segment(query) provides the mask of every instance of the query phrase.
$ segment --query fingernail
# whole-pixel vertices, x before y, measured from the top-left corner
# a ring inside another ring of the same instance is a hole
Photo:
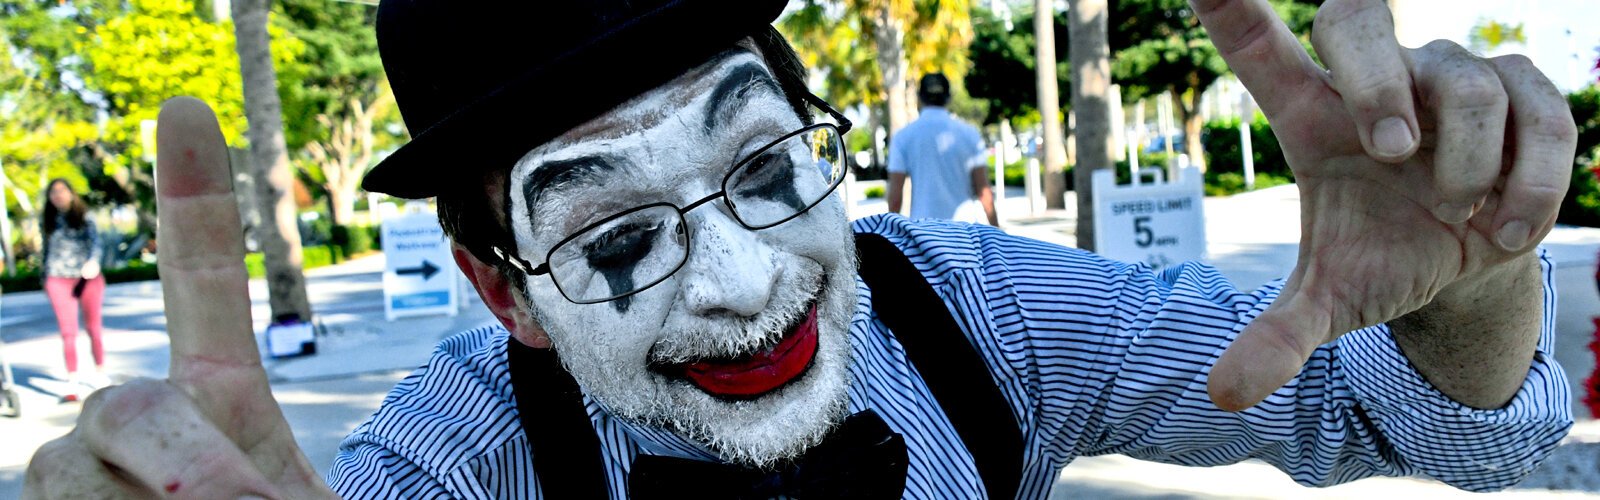
[[[1458,203],[1450,203],[1446,202],[1437,206],[1434,211],[1436,218],[1443,222],[1452,224],[1466,221],[1471,217],[1473,209],[1473,205]]]
[[[1413,144],[1413,138],[1406,121],[1398,117],[1390,117],[1377,122],[1372,131],[1372,141],[1375,151],[1380,154],[1388,156],[1400,156],[1410,150]]]
[[[1531,235],[1529,226],[1524,222],[1517,220],[1504,224],[1497,234],[1498,243],[1506,250],[1511,251],[1521,250],[1526,244]]]

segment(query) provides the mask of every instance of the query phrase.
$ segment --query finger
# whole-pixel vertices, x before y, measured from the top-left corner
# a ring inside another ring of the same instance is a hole
[[[1393,22],[1386,4],[1381,0],[1330,0],[1320,8],[1315,20],[1312,36],[1313,44],[1322,61],[1330,68],[1334,88],[1343,98],[1347,110],[1355,121],[1361,142],[1368,155],[1381,161],[1396,163],[1404,160],[1416,151],[1420,137],[1413,96],[1411,76],[1394,33]]]
[[[1312,93],[1322,88],[1323,78],[1303,47],[1265,0],[1190,0],[1196,13],[1220,54],[1248,89],[1267,116],[1274,118],[1297,103],[1305,103]]]
[[[123,479],[121,475],[111,470],[80,441],[76,433],[70,434],[49,442],[37,449],[29,461],[21,500],[135,497],[148,495],[144,488]]]
[[[226,147],[214,116],[205,104],[192,98],[175,98],[164,104],[158,122],[157,197],[159,218],[158,245],[162,252],[159,260],[173,358],[172,377],[181,382],[204,382],[186,376],[196,363],[259,366],[259,357],[251,328],[247,279],[243,264],[242,230],[232,189]]]
[[[1257,404],[1298,374],[1314,350],[1326,340],[1330,325],[1329,315],[1298,294],[1284,295],[1244,329],[1218,360],[1209,373],[1208,392],[1213,402],[1224,411],[1241,411]]]
[[[1473,215],[1474,208],[1493,187],[1500,174],[1508,103],[1506,91],[1493,66],[1452,42],[1436,41],[1413,53],[1413,74],[1419,99],[1432,115],[1435,132],[1433,183],[1439,198],[1434,209],[1434,216],[1445,223],[1463,223]]]
[[[1496,242],[1506,251],[1521,251],[1540,240],[1551,228],[1568,186],[1576,148],[1577,134],[1573,117],[1566,101],[1555,87],[1526,57],[1516,55],[1494,58],[1489,61],[1502,81],[1509,100],[1513,146],[1512,165],[1504,186],[1494,220]]]
[[[96,392],[85,402],[76,431],[92,454],[124,472],[132,482],[173,498],[240,498],[247,495],[266,497],[277,496],[274,488],[236,444],[215,427],[183,392],[163,381],[142,379]]]

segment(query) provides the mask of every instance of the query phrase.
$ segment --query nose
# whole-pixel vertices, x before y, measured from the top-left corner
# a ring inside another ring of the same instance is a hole
[[[681,281],[680,297],[693,314],[709,317],[730,315],[744,317],[754,316],[765,309],[775,286],[779,272],[776,252],[758,239],[753,231],[745,228],[721,211],[701,209],[689,214],[688,228],[690,249],[688,259],[679,273]]]

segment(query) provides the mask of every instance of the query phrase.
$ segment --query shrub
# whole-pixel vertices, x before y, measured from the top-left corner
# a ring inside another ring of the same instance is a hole
[[[1241,173],[1228,172],[1211,176],[1208,171],[1207,180],[1204,189],[1206,196],[1227,196],[1247,191],[1245,187],[1244,177]],[[1262,189],[1289,184],[1293,182],[1291,178],[1269,173],[1258,173],[1255,178],[1255,184],[1254,189]]]
[[[1600,227],[1600,181],[1596,180],[1600,172],[1600,84],[1591,86],[1568,95],[1568,103],[1578,128],[1578,141],[1569,189],[1561,205],[1557,221],[1561,223],[1594,227]]]
[[[156,265],[138,260],[131,260],[126,266],[112,269],[104,269],[103,273],[108,284],[154,280],[159,279],[158,269]],[[7,293],[16,292],[35,291],[41,289],[41,280],[39,270],[28,264],[18,261],[18,271],[13,275],[0,275],[0,289]]]
[[[1208,178],[1225,173],[1233,172],[1242,174],[1243,166],[1238,117],[1206,122],[1202,142],[1206,153]],[[1257,113],[1250,123],[1253,162],[1255,174],[1271,174],[1292,180],[1293,174],[1283,154],[1281,146],[1264,116]]]
[[[308,246],[303,248],[303,269],[312,269],[334,264],[334,251],[332,246]],[[250,278],[261,278],[265,276],[264,259],[262,253],[250,253],[245,255],[245,267]]]
[[[869,199],[880,198],[885,197],[885,188],[882,186],[869,186],[864,191],[865,197]]]
[[[331,244],[337,251],[338,260],[345,260],[372,251],[376,248],[374,243],[375,233],[372,227],[363,225],[340,225],[331,228]]]
[[[1027,170],[1028,158],[1023,158],[1017,161],[1008,163],[1003,169],[1004,181],[1005,186],[1024,187]],[[1065,167],[1066,190],[1071,190],[1073,181],[1072,172],[1072,167],[1069,165]],[[991,159],[991,168],[993,160]]]

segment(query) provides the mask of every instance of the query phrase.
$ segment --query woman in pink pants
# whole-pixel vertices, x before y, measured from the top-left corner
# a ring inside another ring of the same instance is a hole
[[[66,181],[58,178],[50,182],[42,215],[44,289],[52,305],[63,341],[66,370],[73,387],[64,397],[69,400],[77,400],[79,386],[95,389],[109,384],[109,379],[103,374],[104,358],[101,309],[105,280],[100,271],[101,244],[99,234],[84,202]],[[81,378],[78,372],[77,339],[80,307],[83,314],[89,336],[95,369],[92,375]]]

